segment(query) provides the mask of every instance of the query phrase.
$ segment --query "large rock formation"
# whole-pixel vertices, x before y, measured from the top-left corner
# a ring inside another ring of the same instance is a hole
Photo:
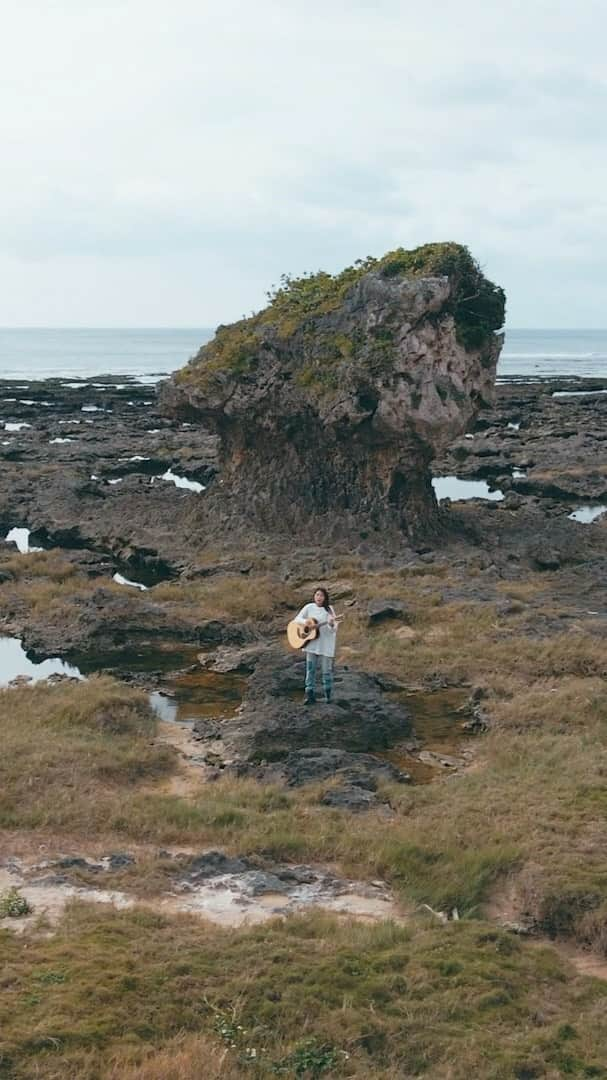
[[[380,260],[366,259],[336,276],[320,273],[298,279],[285,278],[266,309],[248,319],[218,329],[215,337],[161,390],[163,408],[184,420],[198,419],[219,434],[222,483],[209,500],[228,517],[244,515],[269,529],[294,526],[322,514],[377,527],[394,524],[412,535],[436,526],[438,511],[430,481],[429,464],[435,453],[464,431],[479,408],[491,400],[502,336],[495,334],[504,318],[504,292],[486,279],[466,249],[454,244],[435,244],[409,252],[399,249]]]

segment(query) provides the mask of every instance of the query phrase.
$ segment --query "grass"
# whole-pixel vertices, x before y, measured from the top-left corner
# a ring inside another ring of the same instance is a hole
[[[0,569],[11,573],[11,580],[0,585],[3,611],[24,613],[35,618],[43,617],[49,623],[71,623],[79,617],[76,610],[83,600],[88,600],[101,584],[106,591],[120,597],[125,602],[125,590],[109,577],[101,582],[99,578],[88,577],[77,565],[55,549],[23,555],[0,556]],[[141,594],[135,590],[126,595],[135,612],[142,601]]]
[[[536,617],[553,610],[558,576],[497,583],[495,601],[443,600],[457,590],[458,580],[444,563],[366,574],[358,559],[343,559],[329,579],[345,581],[357,600],[339,632],[353,666],[393,674],[408,685],[424,685],[430,679],[485,687],[491,731],[479,741],[476,768],[448,781],[415,787],[385,787],[395,814],[387,820],[372,813],[355,818],[319,805],[326,784],[290,791],[233,778],[204,786],[188,800],[161,792],[179,764],[171,750],[152,744],[156,722],[143,694],[105,677],[78,684],[39,685],[0,692],[3,751],[0,761],[0,823],[12,845],[51,837],[56,849],[69,837],[71,851],[135,849],[138,862],[104,878],[104,884],[148,897],[166,889],[174,874],[174,861],[157,855],[160,845],[212,846],[267,861],[323,862],[354,878],[387,880],[409,910],[425,903],[438,910],[457,908],[463,921],[440,928],[415,919],[408,928],[350,926],[317,916],[230,934],[179,918],[163,921],[149,912],[115,913],[74,905],[54,938],[4,936],[7,960],[0,1077],[168,1079],[172,1078],[339,1075],[393,1079],[419,1075],[448,1080],[471,1075],[493,1078],[603,1076],[605,987],[567,975],[556,955],[490,928],[483,918],[510,904],[512,921],[528,921],[541,931],[607,953],[605,756],[607,732],[606,655],[592,620],[577,620],[575,629],[554,633]],[[181,604],[184,593],[204,617],[243,618],[267,632],[294,607],[294,591],[310,592],[305,564],[300,579],[287,589],[268,570],[255,577],[230,574],[162,587],[164,600]],[[414,636],[405,642],[395,634],[401,622],[367,627],[366,601],[380,597],[402,600]],[[265,1046],[274,1072],[247,1057],[250,1040],[241,1045],[238,1024]],[[522,610],[500,615],[502,596],[522,600]],[[74,880],[88,881],[86,872],[74,870]]]
[[[3,556],[0,564],[3,570],[8,571],[16,581],[35,578],[44,578],[51,582],[62,585],[77,576],[77,570],[72,562],[56,550],[29,553],[27,557],[17,553]]]
[[[605,1076],[605,1032],[600,1020],[607,1001],[607,987],[595,981],[573,978],[552,950],[527,947],[509,935],[479,922],[438,926],[422,920],[406,928],[387,923],[367,927],[316,914],[229,933],[184,917],[172,920],[139,910],[119,913],[73,902],[55,936],[24,940],[6,935],[0,1018],[3,1042],[0,1075],[15,1079],[76,1077],[80,1080],[124,1077],[134,1080],[207,1077],[338,1076],[384,1080],[417,1076],[451,1080],[475,1075],[491,1080],[521,1077]],[[198,1072],[204,1053],[209,1053],[208,1071]]]
[[[191,582],[162,583],[154,588],[154,600],[183,604],[196,609],[199,617],[244,622],[264,621],[272,616],[289,611],[292,601],[292,589],[276,581],[270,574],[264,573],[251,577],[241,574],[227,574],[216,577],[205,578]]]
[[[151,743],[155,722],[142,695],[106,678],[92,679],[86,684],[15,688],[0,695],[4,750],[0,765],[0,827],[25,831],[48,829],[59,835],[82,834],[84,844],[102,836],[122,847],[126,843],[179,844],[220,847],[266,860],[322,861],[338,865],[344,873],[364,878],[384,877],[406,902],[427,903],[438,909],[458,908],[461,915],[478,916],[505,879],[521,877],[520,902],[536,924],[551,933],[567,933],[600,946],[607,935],[601,904],[607,883],[603,855],[607,832],[600,824],[605,812],[603,764],[607,715],[601,680],[564,675],[556,687],[544,679],[526,689],[527,724],[522,722],[522,693],[492,704],[496,728],[483,742],[484,766],[449,783],[387,790],[396,814],[389,824],[381,824],[372,813],[349,828],[348,815],[319,805],[326,784],[291,792],[235,778],[201,786],[190,800],[162,793],[161,782],[178,767],[172,750]],[[112,884],[145,894],[163,887],[174,869],[151,857],[113,877]],[[535,867],[531,897],[528,867]]]
[[[52,828],[95,835],[120,813],[126,812],[139,783],[163,776],[175,768],[174,755],[169,748],[151,745],[155,722],[144,695],[101,676],[77,685],[59,684],[51,687],[41,684],[0,692],[0,720],[3,736],[3,753],[0,759],[0,823],[2,827],[23,829]]]

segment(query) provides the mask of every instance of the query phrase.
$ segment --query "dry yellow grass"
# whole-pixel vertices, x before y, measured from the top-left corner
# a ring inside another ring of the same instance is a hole
[[[229,1049],[205,1035],[179,1035],[160,1050],[151,1049],[146,1059],[139,1065],[127,1066],[123,1060],[111,1065],[106,1075],[107,1080],[242,1080],[243,1076],[251,1077],[251,1067],[244,1068],[238,1065]]]
[[[179,582],[162,584],[154,588],[154,600],[183,603],[188,607],[195,607],[202,617],[223,619],[241,622],[250,621],[263,621],[277,615],[286,613],[292,604],[292,590],[279,583],[269,575],[258,575],[251,577],[241,574],[225,574],[220,576],[202,579],[187,583]]]

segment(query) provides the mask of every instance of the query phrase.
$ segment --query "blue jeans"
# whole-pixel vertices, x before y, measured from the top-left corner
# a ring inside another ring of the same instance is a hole
[[[320,659],[321,667],[323,689],[326,694],[330,694],[332,689],[333,681],[333,658],[328,656],[306,653],[305,692],[314,696],[318,663]]]

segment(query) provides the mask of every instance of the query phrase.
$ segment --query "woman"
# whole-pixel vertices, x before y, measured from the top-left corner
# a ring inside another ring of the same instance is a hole
[[[312,602],[305,605],[296,617],[295,621],[303,624],[309,619],[316,619],[320,628],[318,636],[305,646],[306,660],[305,691],[304,705],[312,705],[316,699],[316,678],[319,656],[321,663],[322,680],[326,703],[331,701],[333,677],[333,659],[335,654],[337,623],[335,612],[330,604],[328,591],[324,588],[320,587],[315,590]]]

